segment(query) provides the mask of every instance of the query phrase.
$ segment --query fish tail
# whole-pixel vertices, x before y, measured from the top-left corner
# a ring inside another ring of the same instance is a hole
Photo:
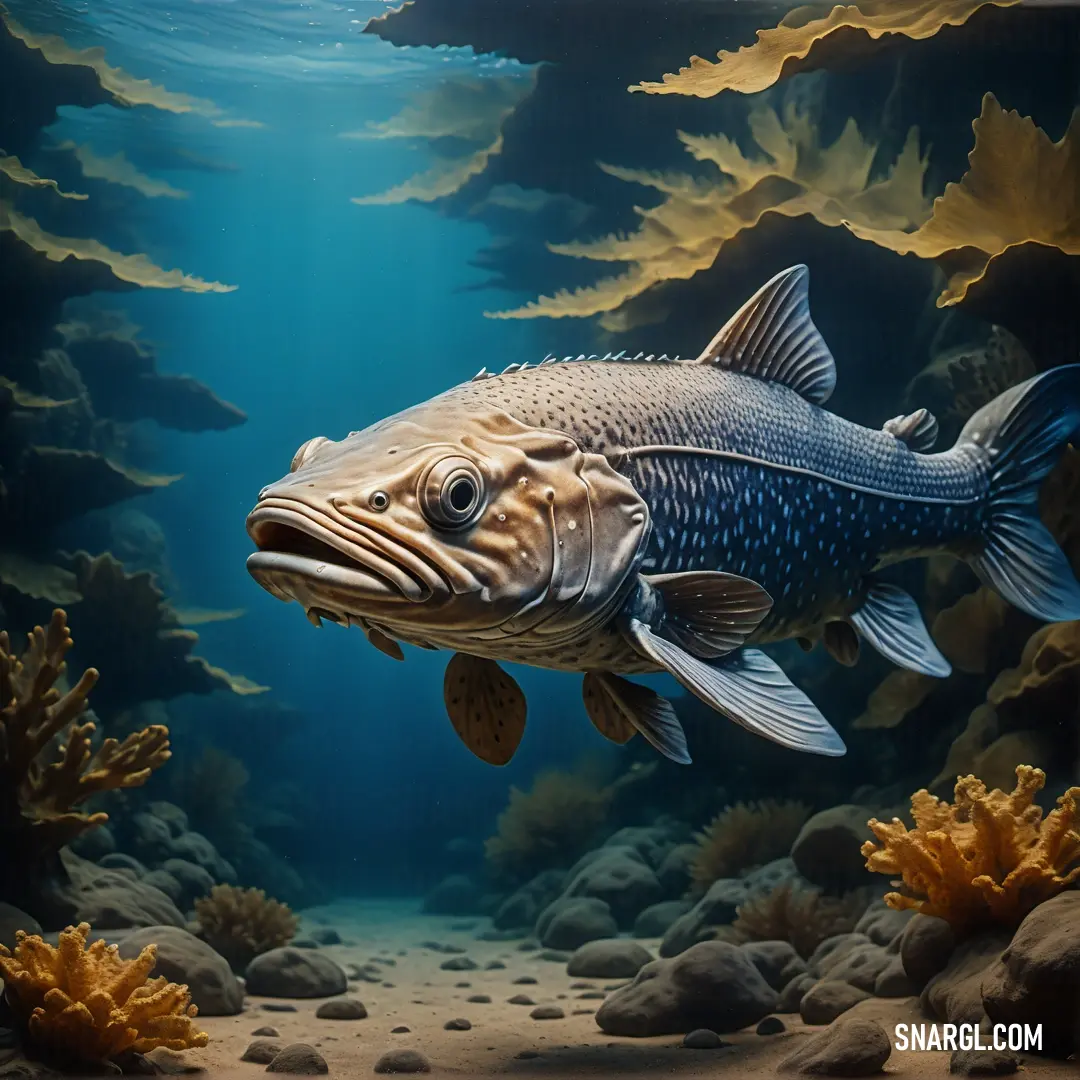
[[[984,455],[990,478],[989,509],[979,548],[968,560],[981,579],[1019,609],[1045,622],[1080,620],[1080,586],[1061,548],[1039,518],[1038,495],[1041,483],[1057,463],[1067,443],[1080,429],[1080,363],[1057,367],[1009,389],[975,413],[962,430],[956,448],[975,448]]]

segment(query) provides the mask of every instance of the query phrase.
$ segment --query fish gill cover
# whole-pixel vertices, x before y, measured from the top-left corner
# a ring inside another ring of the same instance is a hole
[[[1048,1079],[1078,1053],[1080,627],[1069,604],[1078,548],[1074,365],[1080,358],[1076,135],[1080,16],[1070,5],[938,0],[803,6],[705,0],[485,0],[17,3],[0,16],[0,366],[0,831],[0,939],[11,1071],[236,1069],[356,1075],[451,1069],[482,1077],[538,1065],[556,1077],[665,1071],[872,1073],[888,1061],[896,1022],[1042,1024],[1044,1042],[1023,1069]],[[834,566],[861,567],[881,499],[905,533],[887,555],[931,554],[861,571],[842,608],[807,618]],[[905,1056],[912,1075],[1019,1068],[1015,1053]],[[931,511],[888,487],[962,459],[997,471],[951,469]],[[485,636],[497,605],[518,605],[499,629],[543,637],[539,669]],[[771,483],[778,460],[817,472],[822,491]],[[776,739],[848,754],[811,759],[719,717],[715,706]],[[261,591],[242,568],[255,540],[270,568]],[[442,615],[482,580],[488,591],[459,621]],[[285,573],[309,561],[349,596]],[[578,627],[604,623],[583,663]],[[809,462],[799,428],[821,425]]]

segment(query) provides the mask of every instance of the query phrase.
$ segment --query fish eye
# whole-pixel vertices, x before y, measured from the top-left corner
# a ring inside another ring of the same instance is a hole
[[[384,511],[388,508],[390,501],[390,497],[385,491],[377,490],[371,494],[368,501],[371,509],[380,512]]]
[[[468,459],[456,456],[442,459],[430,466],[421,478],[418,488],[418,497],[421,510],[431,524],[445,528],[460,528],[473,521],[484,503],[485,490],[483,478],[475,464]]]
[[[290,472],[294,472],[307,462],[318,448],[329,441],[326,437],[320,436],[308,440],[301,445],[294,455],[290,467]]]

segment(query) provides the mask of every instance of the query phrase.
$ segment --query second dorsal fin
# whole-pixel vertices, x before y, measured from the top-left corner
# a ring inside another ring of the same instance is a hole
[[[835,387],[836,375],[834,357],[811,319],[808,297],[809,269],[801,264],[778,273],[740,308],[717,334],[698,358],[697,363],[712,364],[786,385],[811,402],[820,404],[827,400]]]

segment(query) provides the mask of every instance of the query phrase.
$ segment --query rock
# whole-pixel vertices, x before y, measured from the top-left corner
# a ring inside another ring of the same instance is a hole
[[[508,999],[509,1004],[525,1006],[530,1006],[535,1005],[535,1001],[530,997],[524,994],[517,994]]]
[[[403,1025],[398,1025],[391,1029],[391,1034],[397,1034],[410,1033],[411,1029],[407,1026]]]
[[[892,955],[888,964],[877,976],[873,989],[875,996],[883,998],[898,998],[917,994],[919,990],[907,974],[903,966],[902,960],[899,955]]]
[[[891,1053],[891,1044],[885,1030],[875,1021],[856,1018],[841,1019],[824,1030],[813,1035],[779,1065],[779,1071],[821,1076],[848,1077],[872,1076],[880,1072]]]
[[[511,981],[513,985],[535,985],[539,982],[535,977],[527,975],[520,976]]]
[[[453,916],[476,914],[481,911],[482,892],[478,885],[467,875],[462,873],[455,873],[444,878],[428,893],[424,900],[422,910],[431,914]]]
[[[919,993],[931,978],[943,970],[948,963],[956,943],[954,933],[949,923],[940,918],[917,913],[909,921],[899,940],[899,952],[904,970]]]
[[[34,918],[13,905],[0,901],[0,944],[11,950],[15,947],[16,932],[21,930],[31,935],[41,935],[43,931],[41,926]]]
[[[854,947],[846,951],[842,957],[828,967],[828,979],[847,982],[868,993],[873,993],[878,976],[888,967],[893,957],[882,946],[870,942]]]
[[[780,991],[795,977],[807,972],[807,964],[797,953],[792,945],[785,941],[750,942],[741,947],[768,984],[775,990]]]
[[[337,945],[342,943],[342,939],[339,932],[335,929],[331,927],[316,927],[311,930],[310,935],[313,940],[320,946],[328,946]]]
[[[633,848],[614,848],[601,849],[599,857],[594,859],[574,876],[565,891],[568,897],[590,897],[606,902],[620,929],[628,930],[632,927],[638,914],[647,907],[663,899],[663,890],[654,872]]]
[[[991,1050],[954,1050],[950,1057],[949,1070],[951,1074],[966,1076],[993,1076],[1012,1075],[1020,1070],[1020,1060],[1013,1052]]]
[[[543,910],[561,894],[567,877],[564,871],[548,870],[536,876],[509,896],[497,909],[493,917],[493,927],[498,930],[532,928]]]
[[[428,1073],[432,1070],[428,1059],[418,1051],[409,1049],[393,1049],[381,1055],[374,1065],[374,1073],[379,1074],[391,1074]]]
[[[367,1018],[368,1012],[363,1003],[356,999],[350,998],[337,998],[318,1005],[315,1015],[317,1019],[344,1020],[359,1020]]]
[[[632,978],[646,964],[654,960],[648,951],[634,941],[626,939],[600,939],[587,943],[576,950],[569,959],[566,970],[569,976],[592,978]]]
[[[530,1012],[530,1017],[535,1020],[550,1020],[563,1019],[566,1015],[563,1009],[557,1006],[546,1005],[548,1006],[538,1006]]]
[[[573,950],[590,941],[616,936],[619,928],[606,902],[600,899],[591,897],[562,897],[552,903],[542,912],[537,921],[536,928],[544,946],[559,949]]]
[[[830,974],[833,968],[844,960],[851,952],[872,944],[865,935],[858,933],[843,933],[826,939],[819,944],[809,959],[809,969],[823,977]]]
[[[813,884],[838,891],[856,888],[867,883],[871,878],[860,850],[863,841],[873,838],[866,822],[874,816],[873,811],[862,805],[844,804],[814,814],[804,825],[791,848],[791,857],[799,873]]]
[[[1009,943],[1009,933],[993,932],[969,938],[953,951],[945,968],[931,979],[922,991],[921,1006],[928,1015],[950,1023],[962,1023],[979,1024],[986,1015],[982,998],[982,985],[984,973],[994,962]]]
[[[698,845],[691,843],[683,843],[671,849],[657,868],[656,875],[664,895],[668,897],[682,897],[689,889],[692,883],[691,869],[698,853]]]
[[[158,889],[167,895],[172,902],[178,907],[188,907],[189,905],[184,889],[178,880],[168,872],[162,869],[156,869],[147,873],[142,880],[146,884]]]
[[[1058,1057],[1080,1053],[1080,891],[1064,892],[1034,908],[1021,923],[1008,946],[984,976],[981,989],[985,1011],[993,1022],[1005,1024],[1041,1024],[1043,1031],[1043,1052]]]
[[[272,1026],[267,1025],[263,1025],[253,1031],[252,1034],[256,1036],[275,1038],[279,1037],[280,1033],[278,1029]]]
[[[242,1061],[265,1065],[270,1064],[283,1048],[282,1044],[270,1038],[258,1038],[250,1042],[241,1057]]]
[[[62,851],[61,859],[72,885],[69,895],[74,906],[72,922],[88,922],[95,932],[140,927],[165,925],[186,928],[186,920],[171,899],[159,889],[133,878],[133,871],[108,869],[82,859],[68,851]]]
[[[231,883],[237,880],[236,870],[225,860],[220,855],[209,839],[197,832],[190,831],[172,839],[170,848],[172,856],[194,863],[208,871],[217,883]]]
[[[659,950],[661,957],[670,958],[684,952],[693,945],[711,938],[716,927],[729,924],[735,919],[738,907],[749,897],[749,887],[744,879],[720,879],[713,884],[691,910],[674,922],[665,934]]]
[[[465,1000],[469,1003],[482,1004],[490,1004],[492,1000],[489,994],[475,994],[470,996]]]
[[[106,869],[121,871],[127,871],[137,879],[141,878],[147,871],[146,866],[136,858],[120,852],[115,852],[102,857],[99,861],[99,865]]]
[[[327,997],[344,993],[347,988],[346,975],[339,965],[321,953],[286,946],[270,950],[254,958],[248,966],[245,975],[246,987],[249,994],[268,997],[301,998]]]
[[[700,1028],[687,1033],[682,1040],[682,1047],[689,1049],[695,1049],[708,1050],[721,1048],[730,1045],[720,1038],[716,1032],[706,1028]]]
[[[467,1031],[472,1029],[472,1024],[468,1019],[462,1018],[447,1020],[443,1026],[444,1030],[453,1031]]]
[[[297,936],[290,942],[291,946],[295,948],[313,950],[319,948],[318,942],[315,941],[314,938],[303,936]]]
[[[800,1015],[805,1023],[815,1025],[830,1024],[845,1012],[861,1001],[869,998],[872,995],[847,983],[835,980],[823,980],[811,987],[802,998],[799,1009]]]
[[[881,899],[870,904],[854,928],[856,932],[864,933],[871,941],[880,946],[889,947],[898,939],[916,913],[912,909],[898,910],[891,908]]]
[[[327,1074],[329,1070],[326,1061],[314,1047],[304,1043],[295,1043],[287,1046],[273,1059],[267,1067],[266,1072],[296,1075],[314,1075]]]
[[[295,1005],[282,1002],[264,1002],[259,1007],[266,1011],[281,1013],[294,1013],[298,1011]]]
[[[810,988],[816,984],[817,980],[813,974],[805,973],[795,977],[782,989],[776,1012],[785,1013],[795,1013],[799,1012],[801,1001]]]
[[[566,950],[554,949],[544,949],[537,953],[536,958],[543,961],[564,964],[568,962],[572,953]]]
[[[208,895],[216,884],[211,874],[200,866],[187,860],[178,858],[170,858],[165,860],[160,869],[166,872],[179,883],[183,891],[183,906],[188,907],[193,906],[195,900]]]
[[[703,1026],[719,1032],[734,1031],[758,1021],[776,1009],[777,994],[764,980],[745,952],[727,942],[704,942],[693,946],[676,958],[651,962],[641,969],[633,982],[609,996],[596,1014],[597,1024],[608,1034],[639,1037],[684,1033]]]
[[[168,825],[172,836],[177,837],[189,831],[189,821],[188,816],[182,808],[173,803],[162,800],[155,800],[149,804],[147,808],[153,815],[162,820]]]
[[[789,881],[805,884],[802,879],[791,857],[783,857],[765,864],[750,871],[741,879],[751,892],[768,892]]]
[[[762,1020],[757,1026],[755,1030],[757,1035],[762,1036],[769,1036],[784,1033],[787,1029],[783,1021],[777,1016],[769,1016]]]
[[[78,855],[88,860],[98,862],[104,857],[116,851],[117,847],[115,837],[111,829],[106,824],[88,830],[76,836],[69,846]]]
[[[484,970],[490,971],[493,970],[503,970],[506,968],[506,964],[498,960],[493,960],[488,962],[484,966]]]
[[[691,910],[692,905],[686,900],[669,900],[648,906],[636,918],[632,932],[635,938],[654,938],[663,937],[669,930],[675,921]]]
[[[448,971],[473,971],[478,969],[479,965],[467,956],[455,956],[443,961],[440,965],[440,969]]]
[[[170,857],[173,853],[173,834],[168,823],[149,811],[135,813],[131,821],[133,846],[140,857],[151,863],[158,863]]]
[[[664,828],[655,826],[633,826],[621,828],[606,840],[602,849],[616,847],[633,849],[652,869],[656,870],[674,846],[669,833]]]
[[[136,958],[145,946],[152,944],[157,946],[157,960],[151,976],[163,975],[171,982],[187,985],[200,1014],[206,1016],[229,1016],[239,1014],[243,1008],[244,990],[225,959],[209,945],[187,931],[171,926],[153,926],[133,931],[119,943],[119,955],[125,959]]]

